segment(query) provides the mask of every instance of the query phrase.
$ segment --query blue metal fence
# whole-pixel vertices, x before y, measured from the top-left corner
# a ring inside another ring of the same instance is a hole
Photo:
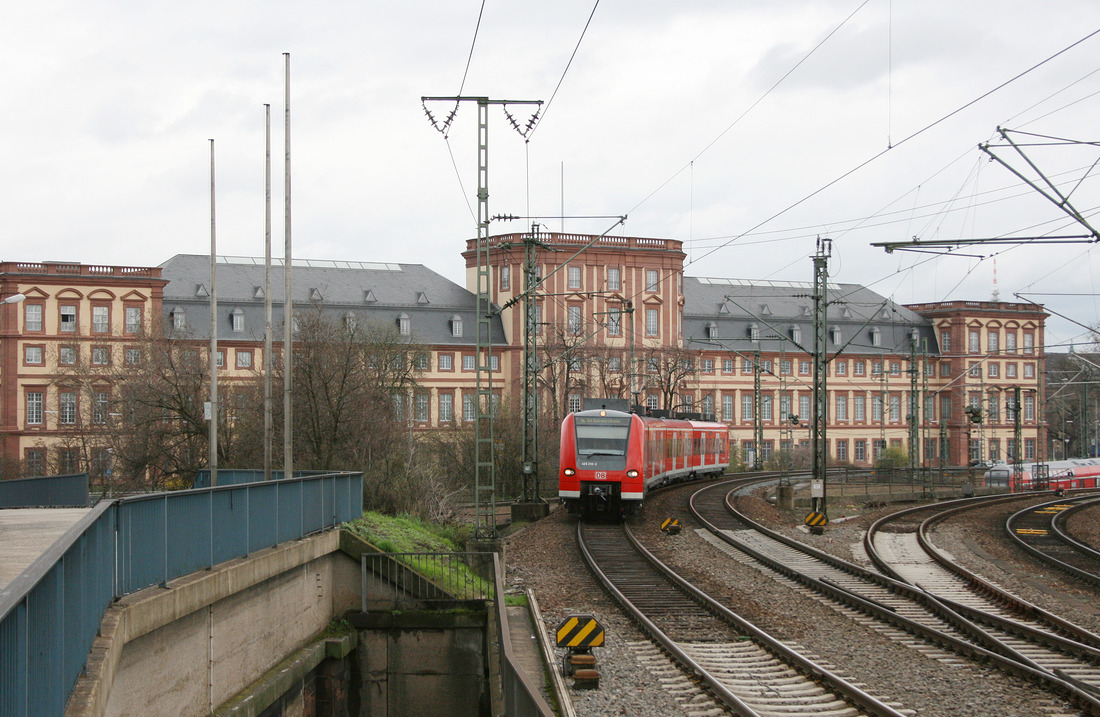
[[[113,600],[151,585],[162,585],[176,578],[356,519],[362,514],[362,474],[341,473],[158,494],[101,502],[0,593],[0,717],[32,717],[62,714],[71,691],[84,666],[104,613]]]
[[[5,480],[0,481],[0,508],[15,508],[45,506],[52,507],[85,507],[89,505],[89,478],[86,473],[69,475]]]

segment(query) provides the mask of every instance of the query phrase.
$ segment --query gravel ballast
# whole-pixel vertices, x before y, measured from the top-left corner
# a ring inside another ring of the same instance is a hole
[[[699,536],[684,504],[689,488],[658,493],[649,500],[643,516],[630,522],[635,534],[658,557],[734,611],[871,693],[917,715],[952,717],[998,715],[1003,717],[1077,714],[1054,697],[993,669],[966,663],[960,658],[947,662],[928,657],[855,622],[828,605],[791,588],[758,569],[735,560]],[[678,701],[672,691],[661,686],[663,677],[642,663],[648,659],[634,644],[648,642],[592,578],[576,546],[576,518],[557,508],[549,516],[507,537],[506,559],[511,590],[533,589],[541,609],[545,628],[552,639],[556,627],[569,614],[592,614],[606,629],[606,644],[594,650],[601,679],[599,690],[570,690],[577,715],[700,715],[695,705]],[[957,559],[1011,591],[1095,632],[1100,625],[1100,612],[1093,608],[1095,592],[1038,568],[998,534],[1009,508],[989,508],[936,528],[934,542]],[[798,529],[803,516],[782,512],[760,499],[748,498],[741,503],[761,523],[848,560],[863,564],[861,541],[868,524],[896,507],[860,514],[853,508],[843,521],[831,523],[818,537]],[[679,535],[671,536],[659,531],[665,517],[678,517],[684,528]]]

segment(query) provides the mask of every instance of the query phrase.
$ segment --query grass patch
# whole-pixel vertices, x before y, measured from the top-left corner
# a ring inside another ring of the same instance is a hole
[[[358,519],[346,524],[346,528],[352,533],[374,545],[384,552],[461,552],[469,533],[469,527],[459,526],[439,525],[425,522],[414,516],[406,515],[391,516],[373,512],[368,512]]]
[[[355,632],[354,628],[345,620],[341,619],[334,619],[328,625],[319,637],[322,639],[333,637],[341,637]]]
[[[528,600],[526,594],[505,594],[505,602],[506,606],[511,606],[526,607],[528,604]]]
[[[344,525],[347,530],[378,548],[382,552],[399,554],[395,558],[449,593],[460,599],[484,597],[493,598],[493,583],[480,577],[457,554],[452,558],[433,556],[399,555],[403,553],[463,553],[470,528],[427,523],[414,516],[405,515],[393,516],[370,512]]]

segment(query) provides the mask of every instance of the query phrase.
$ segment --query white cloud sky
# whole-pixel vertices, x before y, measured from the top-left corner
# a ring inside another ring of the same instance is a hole
[[[555,218],[559,215],[630,215],[618,234],[675,238],[687,242],[690,275],[810,281],[815,236],[834,238],[833,280],[865,284],[901,302],[990,298],[995,270],[1002,300],[1019,292],[1085,324],[1100,323],[1092,244],[982,248],[961,251],[984,258],[884,252],[870,242],[1083,233],[1055,207],[976,149],[999,127],[1094,142],[1100,105],[1100,34],[953,115],[955,111],[1100,28],[1100,5],[1093,0],[1064,0],[1058,4],[985,1],[797,0],[786,2],[603,0],[545,117],[527,143],[511,129],[498,106],[489,115],[490,214],[541,215],[548,229],[599,233],[610,221]],[[406,2],[62,2],[47,0],[8,8],[1,28],[0,189],[5,210],[2,259],[156,266],[173,254],[209,252],[209,143],[215,138],[219,254],[263,256],[263,103],[272,104],[273,245],[283,253],[283,52],[291,52],[294,255],[299,257],[420,263],[464,283],[463,242],[475,234],[476,106],[462,104],[446,143],[425,118],[419,97],[457,94],[482,4],[479,0]],[[590,15],[595,0],[524,3],[487,0],[463,93],[501,99],[550,99]],[[1097,208],[1096,146],[1029,147],[1038,166],[1059,181],[1086,217]],[[1070,341],[1084,330],[1053,316],[1047,343]],[[492,232],[525,231],[528,222],[494,223]],[[441,120],[452,108],[432,102],[431,111]],[[509,108],[521,122],[529,107]]]

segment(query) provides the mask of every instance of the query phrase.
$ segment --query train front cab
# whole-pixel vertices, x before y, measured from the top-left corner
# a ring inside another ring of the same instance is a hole
[[[560,443],[559,496],[570,513],[625,515],[633,514],[644,497],[642,456],[644,436],[640,419],[633,414],[603,409],[570,413],[563,422]]]

